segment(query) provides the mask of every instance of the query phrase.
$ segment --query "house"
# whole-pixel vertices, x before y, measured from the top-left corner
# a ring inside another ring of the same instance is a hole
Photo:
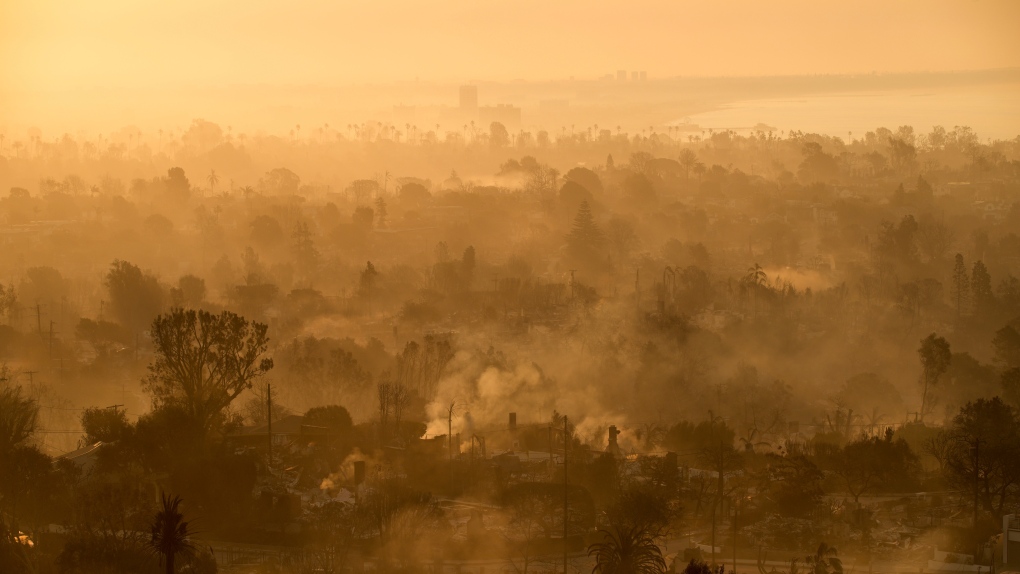
[[[99,450],[105,443],[101,441],[97,442],[59,456],[56,460],[67,460],[82,470],[85,475],[89,474],[96,464]]]
[[[273,447],[294,444],[306,445],[317,440],[329,440],[329,431],[324,427],[304,424],[304,415],[288,415],[271,423],[242,428],[228,435],[227,439],[239,446],[266,446],[271,426],[272,438]]]

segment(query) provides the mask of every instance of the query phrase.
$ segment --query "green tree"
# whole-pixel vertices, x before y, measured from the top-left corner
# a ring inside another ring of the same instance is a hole
[[[918,353],[922,367],[921,381],[922,387],[922,399],[920,413],[921,421],[934,407],[931,392],[938,383],[940,378],[949,367],[951,360],[951,353],[949,343],[943,338],[933,333],[921,341],[921,345],[918,349]]]
[[[188,413],[204,430],[209,431],[222,421],[223,412],[233,400],[274,367],[272,359],[264,357],[268,347],[267,326],[244,318],[228,311],[217,315],[204,311],[174,309],[168,314],[159,316],[152,324],[151,333],[156,355],[145,383],[146,390],[151,393],[156,407],[176,406]]]
[[[188,556],[193,552],[194,547],[190,539],[189,522],[185,521],[180,509],[181,497],[161,494],[162,507],[157,513],[152,523],[150,545],[152,549],[159,557],[161,565],[165,567],[166,574],[174,574],[177,556]]]

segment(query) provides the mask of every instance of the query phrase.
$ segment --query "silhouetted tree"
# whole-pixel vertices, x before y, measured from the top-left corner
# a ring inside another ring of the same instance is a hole
[[[949,343],[941,337],[933,333],[921,341],[918,351],[922,367],[921,381],[922,387],[922,400],[920,414],[921,420],[933,407],[930,393],[949,366],[951,361],[951,355]]]
[[[109,294],[112,311],[117,320],[134,334],[139,333],[145,329],[162,308],[163,300],[163,292],[156,278],[143,272],[140,268],[126,261],[115,260],[107,274],[105,283]]]
[[[842,562],[838,557],[837,549],[822,542],[814,554],[810,555],[805,558],[805,562],[811,569],[811,574],[842,574],[843,570]]]
[[[591,209],[587,201],[582,201],[574,220],[572,228],[566,239],[568,250],[572,256],[582,260],[588,260],[597,256],[598,252],[605,242],[605,236],[603,232],[595,222]]]
[[[166,574],[174,574],[177,557],[189,555],[193,552],[194,547],[189,537],[189,522],[183,520],[183,515],[180,510],[181,497],[161,494],[162,507],[156,515],[151,526],[151,536],[150,545],[154,553],[159,556],[160,564],[164,566]]]
[[[990,274],[982,261],[978,260],[973,264],[970,280],[970,285],[973,303],[975,317],[984,318],[994,311],[995,299],[992,290]]]
[[[510,136],[505,126],[499,122],[492,122],[490,125],[490,130],[489,139],[491,147],[505,147],[509,145],[510,141]]]
[[[0,383],[0,455],[9,452],[14,448],[23,444],[34,432],[37,424],[39,407],[35,400],[25,395],[21,387],[9,384],[5,377]]]
[[[174,309],[168,314],[159,316],[152,324],[151,335],[156,355],[145,383],[146,390],[151,393],[156,407],[175,406],[182,409],[196,420],[200,427],[208,431],[220,422],[224,410],[238,396],[274,367],[272,359],[264,357],[268,347],[267,325],[247,321],[242,317],[227,311],[217,315],[204,311]]]
[[[951,294],[958,318],[962,315],[970,296],[970,282],[962,254],[956,253],[955,260],[952,276],[952,287]]]

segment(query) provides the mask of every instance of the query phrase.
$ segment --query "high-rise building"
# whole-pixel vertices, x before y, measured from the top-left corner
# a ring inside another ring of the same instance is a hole
[[[460,94],[459,107],[464,111],[476,111],[478,108],[478,93],[477,86],[469,85],[460,86]]]
[[[626,81],[627,78],[627,74],[625,70],[618,70],[617,73],[617,80],[620,81]]]

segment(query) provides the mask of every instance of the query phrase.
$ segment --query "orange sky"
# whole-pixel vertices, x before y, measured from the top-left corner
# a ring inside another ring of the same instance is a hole
[[[25,93],[95,86],[193,86],[247,83],[336,83],[422,79],[449,81],[595,77],[620,69],[644,69],[653,77],[680,75],[755,75],[973,69],[1020,66],[1020,1],[869,0],[839,1],[763,0],[614,0],[288,0],[179,0],[175,1],[117,0],[0,0],[0,72],[8,90]]]

